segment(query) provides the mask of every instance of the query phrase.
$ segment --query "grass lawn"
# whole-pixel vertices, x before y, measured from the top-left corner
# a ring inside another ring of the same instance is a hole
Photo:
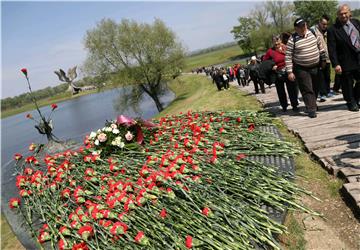
[[[190,72],[192,68],[193,69],[199,67],[205,66],[209,66],[215,64],[217,64],[233,60],[237,57],[242,55],[244,53],[238,45],[235,45],[230,47],[198,55],[187,57],[185,61],[185,65],[186,65],[183,71],[184,72]]]

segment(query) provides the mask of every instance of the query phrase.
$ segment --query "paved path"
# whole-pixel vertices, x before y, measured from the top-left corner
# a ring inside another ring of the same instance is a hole
[[[310,119],[304,112],[305,107],[303,103],[299,104],[300,113],[294,113],[291,109],[290,105],[288,112],[283,112],[280,108],[275,87],[270,88],[266,88],[266,94],[255,94],[253,83],[245,87],[240,87],[234,82],[230,84],[256,97],[263,105],[266,111],[273,113],[278,117],[280,117],[287,126],[289,130],[301,138],[309,152],[333,175],[345,178],[346,182],[343,187],[345,192],[354,203],[360,214],[360,112],[349,112],[341,95],[337,95],[322,103],[318,103],[319,109],[317,118]]]

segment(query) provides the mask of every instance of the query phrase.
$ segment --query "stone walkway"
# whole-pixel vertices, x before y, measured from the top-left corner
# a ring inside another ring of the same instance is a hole
[[[231,85],[256,97],[263,105],[265,110],[270,112],[281,118],[291,132],[297,135],[304,143],[307,150],[332,174],[344,178],[346,183],[343,186],[345,193],[354,204],[360,214],[360,112],[352,112],[348,111],[341,94],[333,97],[322,103],[318,102],[319,111],[317,113],[317,118],[310,119],[304,112],[305,108],[303,103],[299,104],[300,113],[296,113],[292,111],[290,105],[288,112],[283,112],[279,104],[275,86],[266,89],[266,94],[255,94],[253,83],[245,87],[239,87],[237,83],[232,82]]]

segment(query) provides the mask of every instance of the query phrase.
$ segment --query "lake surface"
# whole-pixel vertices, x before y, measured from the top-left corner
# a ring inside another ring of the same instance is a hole
[[[120,94],[123,89],[119,88],[94,94],[83,96],[59,103],[57,108],[52,115],[54,126],[53,132],[59,139],[64,140],[72,139],[81,143],[85,135],[92,131],[103,127],[106,120],[114,120],[120,113],[116,110],[116,106],[119,101]],[[34,127],[34,121],[26,118],[26,113],[31,113],[36,119],[38,116],[36,110],[15,115],[1,120],[1,161],[2,167],[12,160],[12,156],[16,153],[24,154],[28,153],[28,147],[32,142],[37,143],[47,143],[46,136],[40,135]],[[139,107],[140,114],[136,114],[131,108],[120,114],[127,115],[133,117],[141,117],[145,119],[149,119],[158,113],[156,106],[152,99],[146,95],[141,101]],[[165,107],[174,99],[175,95],[170,91],[160,98]],[[49,105],[40,109],[44,116],[46,117],[50,114],[51,108]]]

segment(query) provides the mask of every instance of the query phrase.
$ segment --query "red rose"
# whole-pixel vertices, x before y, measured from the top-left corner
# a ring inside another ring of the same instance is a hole
[[[21,71],[27,78],[27,69],[26,68],[22,68]]]
[[[51,104],[52,110],[56,109],[58,106],[58,105],[54,103],[55,104]]]

